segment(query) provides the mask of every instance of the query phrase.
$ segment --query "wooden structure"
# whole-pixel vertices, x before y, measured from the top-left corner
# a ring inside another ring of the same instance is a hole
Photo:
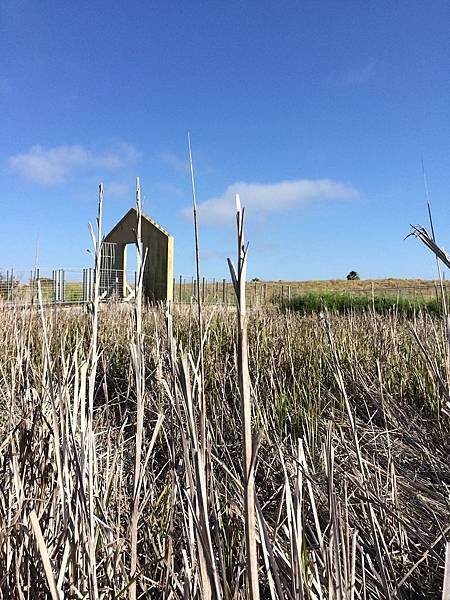
[[[174,238],[158,224],[146,215],[142,214],[141,223],[142,256],[146,256],[143,274],[143,291],[145,299],[150,302],[166,301],[173,300],[173,274]],[[131,208],[105,237],[103,246],[101,268],[102,277],[101,288],[109,291],[110,295],[116,294],[120,298],[127,297],[134,282],[127,282],[127,245],[132,244],[136,251],[137,212],[135,208]]]

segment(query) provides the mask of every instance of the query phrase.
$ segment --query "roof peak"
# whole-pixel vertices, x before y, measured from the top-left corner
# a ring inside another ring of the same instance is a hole
[[[114,226],[105,237],[108,237],[119,227],[121,223],[125,221],[129,215],[134,213],[137,219],[137,211],[136,207],[131,207],[117,222]],[[169,232],[165,229],[158,223],[150,217],[144,213],[141,213],[142,220],[146,221],[155,227],[163,233],[168,236],[170,236]]]

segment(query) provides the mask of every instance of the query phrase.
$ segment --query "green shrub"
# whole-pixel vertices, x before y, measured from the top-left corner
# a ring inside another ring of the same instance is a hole
[[[359,275],[356,271],[353,270],[349,272],[347,276],[347,280],[360,280],[360,276]]]

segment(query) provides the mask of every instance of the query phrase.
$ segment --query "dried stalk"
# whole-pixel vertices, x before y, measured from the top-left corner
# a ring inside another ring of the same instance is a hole
[[[133,485],[133,502],[130,526],[130,550],[131,554],[130,567],[130,579],[129,596],[130,600],[136,600],[136,587],[138,558],[137,553],[139,510],[139,486],[141,475],[141,460],[144,432],[144,399],[145,367],[142,328],[142,295],[143,265],[141,239],[141,225],[142,215],[140,181],[138,176],[136,182],[136,210],[137,214],[136,251],[137,288],[135,292],[135,339],[131,347],[131,352],[135,377],[136,408],[135,459]]]
[[[202,313],[202,295],[200,289],[200,277],[201,273],[200,268],[200,254],[196,192],[192,152],[190,132],[188,132],[188,142],[189,160],[191,181],[192,193],[193,213],[195,244],[196,276],[197,280],[197,304],[198,314],[199,336],[200,389],[200,451],[203,455],[203,459],[205,462],[206,448],[206,407],[204,389],[204,331]]]
[[[243,478],[245,522],[247,594],[253,600],[259,600],[258,561],[256,543],[256,521],[255,500],[254,469],[256,458],[254,454],[252,436],[252,407],[248,357],[247,321],[246,306],[246,275],[248,248],[244,239],[244,211],[241,207],[239,195],[236,193],[236,214],[238,253],[237,272],[231,260],[228,261],[237,303],[238,330],[237,337],[239,383],[241,405],[243,456]]]
[[[85,448],[85,454],[87,458],[87,476],[89,531],[89,554],[90,570],[89,575],[91,582],[90,590],[94,600],[98,599],[98,588],[95,549],[96,538],[95,525],[94,492],[95,466],[96,448],[93,428],[94,412],[94,400],[96,389],[96,378],[99,355],[98,346],[98,328],[99,322],[100,288],[103,243],[102,232],[103,204],[104,190],[102,182],[98,190],[98,201],[97,232],[96,237],[90,224],[90,231],[95,250],[95,266],[94,297],[91,308],[92,316],[92,337],[90,355],[90,363],[88,373],[88,406]]]
[[[192,194],[195,247],[196,270],[197,284],[197,308],[199,335],[199,353],[198,357],[199,367],[199,376],[196,382],[198,387],[199,409],[199,448],[200,458],[199,465],[201,465],[202,471],[199,475],[199,479],[203,482],[204,490],[200,496],[196,494],[195,497],[197,504],[196,508],[198,512],[203,513],[206,520],[208,513],[207,477],[206,426],[206,402],[204,388],[204,332],[202,310],[202,295],[200,291],[200,254],[196,192],[192,153],[190,132],[188,132],[188,147]],[[205,599],[208,600],[211,596],[211,591],[214,587],[214,581],[211,580],[211,570],[207,568],[207,552],[205,553],[204,544],[199,544],[198,548],[200,567],[204,584],[203,594]]]

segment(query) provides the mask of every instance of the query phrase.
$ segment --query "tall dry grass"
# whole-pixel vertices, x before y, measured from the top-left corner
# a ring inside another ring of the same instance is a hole
[[[97,362],[93,370],[93,317],[79,310],[0,310],[0,400],[1,404],[0,489],[0,598],[116,598],[120,597],[197,598],[206,597],[245,598],[245,490],[242,483],[242,425],[235,313],[222,309],[204,308],[204,391],[207,403],[205,460],[200,449],[199,425],[200,387],[198,323],[194,306],[170,310],[141,308],[142,364],[136,363],[136,316],[130,308],[112,304],[98,310]],[[449,427],[438,377],[446,374],[446,330],[439,319],[419,312],[411,322],[396,314],[300,315],[278,310],[260,309],[247,314],[249,374],[253,407],[253,430],[261,432],[255,472],[256,542],[259,592],[262,598],[440,598],[444,578],[445,548],[449,535]],[[137,423],[142,423],[140,449],[137,453]]]

